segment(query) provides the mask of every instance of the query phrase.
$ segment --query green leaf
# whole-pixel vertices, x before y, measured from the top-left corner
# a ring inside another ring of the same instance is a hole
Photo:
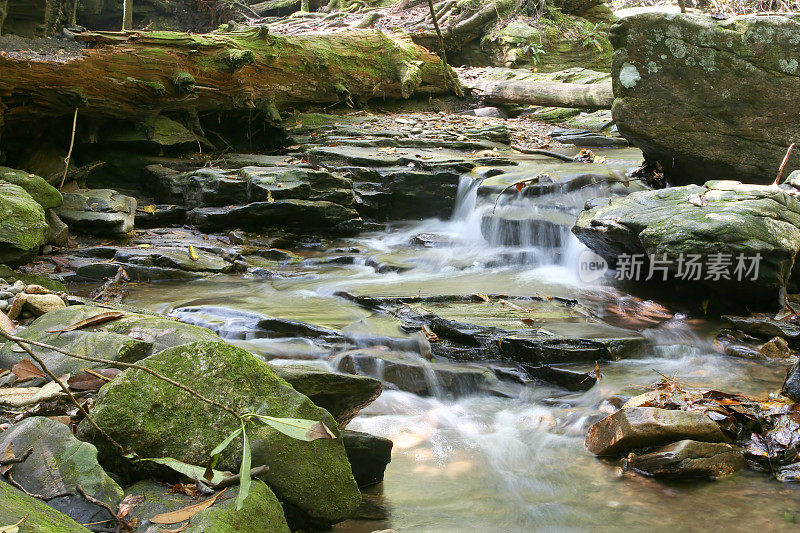
[[[186,476],[192,479],[200,478],[205,479],[210,483],[215,485],[225,478],[230,477],[232,473],[224,471],[211,470],[213,475],[211,479],[203,478],[206,469],[200,466],[193,465],[182,462],[170,457],[162,458],[143,458],[142,461],[148,461],[166,466],[177,472]]]
[[[308,441],[313,441],[319,439],[336,439],[336,437],[324,423],[310,420],[286,418],[277,418],[264,415],[252,414],[251,416],[258,419],[282,433],[288,436],[299,440]]]
[[[247,434],[243,425],[242,429],[243,445],[243,455],[239,474],[240,478],[240,483],[239,490],[236,501],[236,510],[241,510],[244,501],[249,495],[251,483],[250,471],[251,467],[252,459],[249,441]]]
[[[231,443],[235,438],[239,436],[243,431],[244,426],[243,426],[235,430],[214,449],[211,453],[208,465],[203,476],[204,479],[209,480],[213,474],[213,470],[217,463],[220,455]]]

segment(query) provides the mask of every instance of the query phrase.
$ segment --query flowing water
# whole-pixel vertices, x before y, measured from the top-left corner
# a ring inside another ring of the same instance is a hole
[[[366,532],[390,527],[405,532],[640,531],[796,531],[799,526],[791,521],[800,514],[800,490],[749,470],[719,482],[665,483],[620,472],[616,465],[597,459],[582,446],[587,427],[609,407],[604,401],[611,396],[638,394],[662,374],[676,375],[682,383],[762,396],[780,387],[784,367],[722,356],[712,352],[709,337],[713,325],[677,317],[644,333],[649,342],[636,358],[601,364],[605,378],[587,393],[570,393],[544,384],[524,387],[515,398],[474,394],[453,398],[444,393],[426,398],[389,389],[347,427],[389,437],[394,441],[393,462],[388,466],[381,496],[390,517],[380,522],[353,521],[337,526],[337,531]],[[299,321],[342,332],[365,347],[387,338],[413,346],[415,340],[402,332],[393,316],[368,310],[337,294],[341,291],[367,296],[427,296],[485,294],[517,296],[546,295],[580,299],[599,293],[612,300],[625,296],[611,291],[613,279],[584,285],[577,275],[577,257],[584,248],[567,230],[520,233],[514,246],[496,244],[503,229],[489,225],[481,232],[481,219],[493,209],[492,203],[477,196],[483,177],[479,172],[462,177],[456,209],[450,219],[394,224],[385,230],[307,250],[298,261],[273,265],[280,277],[263,279],[224,275],[197,281],[140,285],[126,301],[216,328],[223,336],[277,363],[298,358],[328,366],[330,351],[311,339],[256,335],[251,313]],[[513,194],[498,207],[498,213],[548,208],[555,203],[579,208],[587,199],[607,193],[608,187],[600,186],[531,200]],[[419,234],[427,235],[429,246],[413,244]],[[219,313],[219,307],[244,312],[240,315]]]

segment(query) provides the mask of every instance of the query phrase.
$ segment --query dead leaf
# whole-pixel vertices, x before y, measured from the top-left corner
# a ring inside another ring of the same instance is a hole
[[[311,427],[311,429],[307,432],[306,436],[309,442],[310,441],[321,439],[336,439],[336,437],[324,423],[320,422]]]
[[[196,497],[200,494],[197,488],[196,484],[191,484],[175,483],[170,489],[170,493],[174,493],[183,494],[192,497]]]
[[[150,518],[150,522],[157,524],[176,524],[188,520],[197,513],[208,508],[213,505],[216,501],[227,489],[224,490],[212,497],[202,502],[185,507],[179,510],[167,513],[163,513]]]
[[[115,311],[98,314],[61,329],[51,330],[46,330],[46,333],[56,333],[67,332],[115,320],[126,316],[126,313]]]
[[[192,245],[189,245],[189,256],[192,261],[197,261],[199,260],[199,256]]]
[[[5,526],[0,526],[0,533],[19,533],[19,526],[28,518],[29,514],[27,514],[17,522],[17,523]]]
[[[164,533],[181,533],[187,530],[191,523],[187,522],[186,523],[174,529],[167,529],[161,528],[160,531]]]
[[[275,201],[271,191],[268,190],[267,192],[267,196],[266,201],[269,203],[274,203]]]
[[[490,298],[487,295],[479,293],[474,293],[476,294],[472,294],[472,299],[475,300],[479,301],[490,302]]]
[[[93,370],[85,369],[71,377],[67,383],[71,389],[81,391],[94,391],[99,390],[102,386],[111,381],[123,371],[114,367],[108,369],[97,369]]]
[[[2,460],[5,461],[11,459],[15,459],[16,457],[13,451],[13,443],[9,443],[2,455]],[[12,468],[13,464],[8,464],[0,467],[0,475],[4,475]]]
[[[517,192],[521,192],[523,190],[524,186],[524,184],[522,183],[517,183],[515,187]]]
[[[155,213],[156,209],[157,209],[156,206],[151,204],[152,205],[147,205],[137,209],[137,211],[143,212],[148,214],[152,214]]]
[[[433,332],[429,326],[425,325],[421,326],[421,330],[429,342],[436,342],[439,340],[438,335],[434,332]]]
[[[524,318],[520,320],[524,323],[524,324],[534,326],[532,325],[536,325],[536,323],[534,319],[530,318]]]
[[[28,359],[25,359],[20,362],[12,366],[12,371],[17,377],[17,381],[25,381],[36,378],[44,378],[46,375],[41,369]]]
[[[118,516],[123,519],[126,516],[136,507],[145,501],[147,499],[141,495],[128,494],[122,501],[119,505],[118,512]]]
[[[0,329],[11,335],[17,334],[16,333],[17,328],[8,316],[4,312],[0,311]]]

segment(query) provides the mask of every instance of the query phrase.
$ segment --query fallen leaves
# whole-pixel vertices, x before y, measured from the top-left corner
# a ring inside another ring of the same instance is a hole
[[[0,311],[0,329],[11,335],[15,334],[17,329],[15,325],[11,320],[4,312]]]
[[[179,510],[160,514],[150,518],[150,521],[155,524],[164,524],[168,525],[175,524],[188,520],[196,514],[212,506],[217,500],[227,489],[224,490],[212,497],[202,502],[185,507]]]
[[[79,391],[96,391],[119,375],[122,371],[116,368],[110,368],[106,369],[95,369],[97,370],[84,369],[80,372],[72,376],[67,382],[68,385],[71,389]]]
[[[120,518],[124,518],[136,507],[145,501],[147,499],[141,495],[127,494],[119,505],[118,510],[117,516]]]
[[[421,330],[423,334],[429,342],[438,342],[439,338],[437,334],[427,325],[422,325]]]
[[[100,324],[125,317],[126,313],[115,311],[111,311],[98,314],[73,324],[64,328],[52,330],[46,330],[46,333],[57,333],[73,331],[79,329]]]
[[[12,366],[12,371],[20,382],[21,382],[36,378],[44,378],[46,375],[41,369],[28,359],[23,359],[22,361]]]

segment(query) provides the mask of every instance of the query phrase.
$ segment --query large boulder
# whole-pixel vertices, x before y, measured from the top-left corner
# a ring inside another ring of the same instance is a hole
[[[232,487],[210,507],[192,516],[185,533],[289,533],[281,504],[267,485],[262,480],[254,479],[249,493],[241,510],[237,511],[235,502],[239,490],[238,486]],[[153,481],[148,480],[139,482],[128,488],[126,495],[144,497],[144,501],[133,509],[127,518],[137,520],[138,527],[133,531],[137,533],[148,533],[153,531],[154,525],[149,520],[159,514],[173,512],[196,503],[196,499],[172,490],[167,486]]]
[[[648,261],[654,257],[659,263],[653,267],[668,268],[668,279],[703,284],[711,290],[741,303],[774,307],[781,305],[787,287],[794,277],[793,268],[800,245],[800,197],[796,188],[787,185],[783,188],[745,184],[729,181],[713,181],[701,186],[691,185],[654,191],[637,192],[582,212],[573,228],[574,234],[587,246],[623,271],[618,271],[620,278],[646,280],[649,274]],[[632,276],[633,256],[644,262],[639,276]],[[663,271],[654,269],[654,280],[663,280]],[[693,258],[698,267],[688,267],[688,261]]]
[[[110,311],[106,308],[88,305],[74,305],[69,307],[46,313],[17,334],[23,338],[49,344],[79,355],[86,355],[108,360],[132,363],[166,348],[198,341],[219,341],[219,337],[207,329],[179,322],[162,316],[133,313],[125,313],[125,317],[62,333],[58,330]],[[54,374],[60,375],[79,371],[83,368],[99,368],[107,365],[75,359],[49,349],[38,348],[37,353]],[[0,349],[0,368],[9,368],[29,356],[13,343],[5,343]]]
[[[269,365],[243,349],[221,342],[198,342],[164,350],[142,361],[144,365],[242,413],[251,412],[280,417],[323,421],[338,438],[308,442],[292,439],[263,424],[254,423],[248,427],[254,466],[266,465],[270,468],[263,478],[282,501],[316,523],[331,524],[345,519],[359,504],[360,497],[335,420],[328,412],[318,407],[276,375]],[[238,420],[220,409],[198,400],[183,391],[140,370],[127,370],[100,390],[92,413],[98,425],[126,448],[135,451],[140,457],[170,457],[192,464],[206,464],[214,447],[238,427]],[[119,454],[85,421],[79,427],[79,436],[95,443],[106,460],[113,460]],[[221,455],[218,465],[223,470],[237,471],[241,463],[242,443],[239,438]]]
[[[622,409],[602,419],[590,427],[585,440],[586,448],[597,455],[621,455],[631,450],[687,439],[708,442],[723,442],[729,440],[716,423],[704,413],[646,407],[632,407]]]
[[[709,179],[731,179],[764,184],[773,180],[788,146],[800,138],[800,116],[796,110],[800,96],[800,17],[796,14],[752,15],[723,19],[707,15],[654,13],[645,13],[624,18],[611,28],[611,41],[615,48],[612,65],[614,95],[613,116],[620,133],[643,151],[646,159],[660,162],[666,174],[674,184],[702,183]],[[800,153],[796,152],[788,168],[800,168]]]
[[[25,532],[29,531],[39,533],[90,533],[90,531],[66,515],[49,507],[46,503],[29,496],[5,483],[0,483],[0,525],[5,526],[14,524],[25,518],[24,525],[21,531]]]
[[[631,457],[629,463],[632,468],[638,471],[655,477],[678,478],[700,477],[717,479],[731,475],[746,467],[745,459],[740,448],[724,443],[712,443],[689,440],[681,440],[648,453]]]
[[[78,522],[87,523],[112,519],[106,509],[85,500],[79,495],[53,498],[58,495],[74,491],[78,484],[92,497],[116,509],[123,497],[123,491],[106,473],[97,461],[97,449],[91,444],[80,441],[73,436],[68,426],[44,417],[32,417],[13,425],[0,435],[0,449],[5,450],[12,444],[15,455],[19,456],[29,449],[34,451],[24,462],[13,466],[11,471],[15,479],[27,492],[41,495],[48,498],[48,505],[69,515]]]
[[[48,226],[46,221],[44,209],[33,197],[20,186],[0,180],[0,263],[6,263],[12,265],[22,264],[32,259],[48,236]]]
[[[137,203],[135,199],[110,189],[82,189],[63,194],[63,205],[55,211],[61,219],[75,232],[97,235],[118,235],[125,234],[133,230]]]
[[[2,180],[22,187],[31,197],[45,209],[52,209],[60,206],[63,200],[60,192],[41,177],[27,172],[23,170],[19,170],[6,167],[0,167],[0,180]]]

